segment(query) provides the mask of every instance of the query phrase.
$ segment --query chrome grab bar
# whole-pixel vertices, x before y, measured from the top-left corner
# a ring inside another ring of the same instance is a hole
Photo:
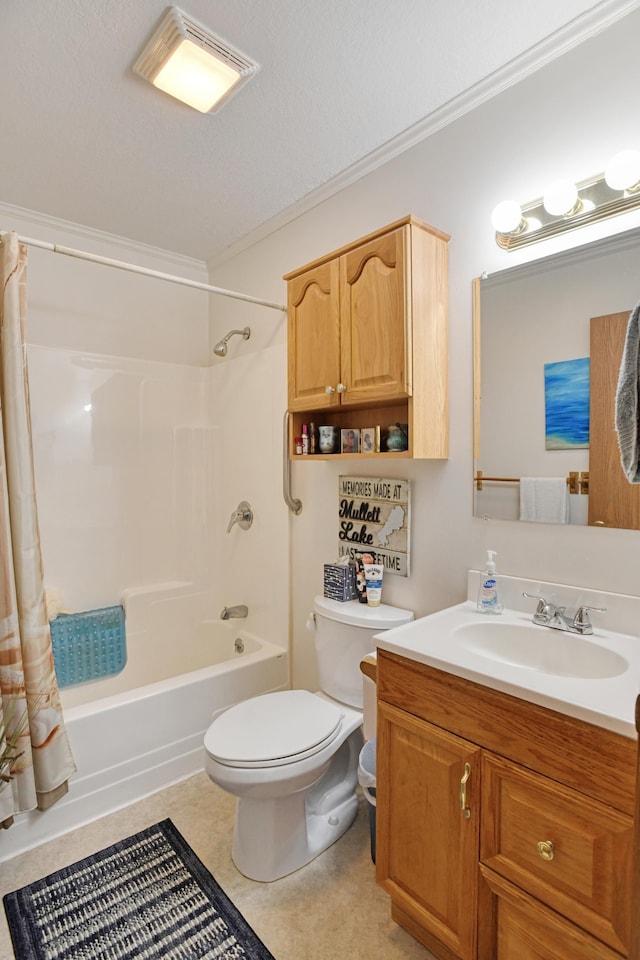
[[[289,455],[289,412],[285,411],[283,423],[283,494],[284,500],[290,511],[298,516],[302,510],[302,502],[298,499],[292,497],[291,490],[291,463]]]

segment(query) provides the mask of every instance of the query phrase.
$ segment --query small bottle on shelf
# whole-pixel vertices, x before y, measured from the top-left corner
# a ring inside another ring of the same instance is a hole
[[[305,455],[309,453],[309,437],[307,431],[307,425],[303,423],[302,428],[302,454]]]

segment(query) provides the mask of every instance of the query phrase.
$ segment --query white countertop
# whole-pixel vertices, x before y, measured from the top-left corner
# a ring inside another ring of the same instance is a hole
[[[532,624],[532,613],[508,609],[498,616],[478,613],[475,602],[466,602],[379,634],[374,638],[379,648],[616,732],[636,740],[635,715],[635,701],[640,689],[640,637],[604,630],[594,625],[594,636],[581,636]],[[615,652],[627,661],[628,667],[614,676],[590,678],[554,674],[499,658],[490,658],[459,642],[460,633],[455,629],[473,624],[487,624],[491,621],[500,622],[500,631],[512,624],[516,630],[530,629],[532,644],[549,645],[562,643],[561,638],[569,636],[578,644],[595,644]]]

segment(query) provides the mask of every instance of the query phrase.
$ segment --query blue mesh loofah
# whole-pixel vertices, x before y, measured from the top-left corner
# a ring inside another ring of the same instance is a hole
[[[120,605],[85,612],[60,615],[50,623],[55,668],[59,687],[68,687],[111,676],[120,672],[126,664],[126,640],[124,608]]]

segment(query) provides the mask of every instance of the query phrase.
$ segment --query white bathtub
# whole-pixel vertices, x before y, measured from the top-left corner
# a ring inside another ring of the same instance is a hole
[[[224,624],[215,623],[215,656],[209,642],[208,657],[220,661],[183,674],[106,696],[99,694],[118,677],[62,691],[65,721],[78,770],[71,780],[68,794],[46,813],[35,812],[17,817],[14,826],[3,832],[0,841],[0,862],[204,769],[203,736],[214,715],[245,698],[288,687],[288,658],[285,650],[245,632],[232,621]],[[91,701],[69,705],[67,694],[80,691],[84,700],[91,694]],[[244,645],[244,653],[235,653],[237,639]],[[126,666],[121,675],[121,683],[127,671]]]
[[[246,631],[244,621],[236,619],[226,621],[208,619],[196,620],[193,615],[189,617],[188,605],[191,597],[174,599],[170,602],[156,603],[135,618],[127,609],[126,627],[127,641],[127,662],[121,672],[109,677],[61,689],[62,706],[66,717],[70,709],[122,693],[131,692],[155,683],[216,666],[226,666],[226,672],[234,668],[242,657],[259,653],[265,646],[261,640]],[[236,640],[245,648],[242,654],[236,648]],[[172,623],[180,617],[180,623]]]

